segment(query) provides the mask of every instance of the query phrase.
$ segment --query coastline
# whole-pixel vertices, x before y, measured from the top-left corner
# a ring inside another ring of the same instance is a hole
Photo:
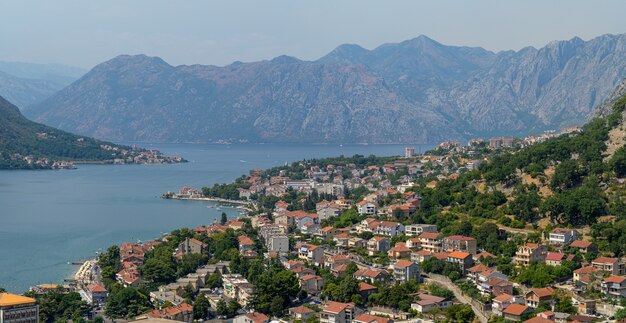
[[[248,206],[248,205],[252,204],[252,201],[234,200],[226,199],[222,198],[210,197],[181,197],[173,195],[171,196],[166,196],[165,193],[162,197],[162,198],[167,199],[181,200],[202,201],[208,201],[226,203],[231,204],[235,204]],[[247,208],[245,208],[249,210],[251,209]]]
[[[85,261],[74,274],[73,278],[77,283],[84,282],[89,282],[93,279],[92,275],[92,271],[93,267],[97,264],[97,260],[95,257],[94,259],[90,259]]]

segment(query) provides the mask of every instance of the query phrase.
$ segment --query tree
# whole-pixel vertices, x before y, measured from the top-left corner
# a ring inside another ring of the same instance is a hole
[[[258,277],[254,285],[254,293],[249,305],[258,311],[267,314],[273,314],[272,304],[277,302],[276,296],[279,296],[282,301],[282,307],[286,308],[290,302],[290,298],[296,297],[301,289],[297,277],[293,272],[285,270],[285,268],[277,264],[272,266]]]
[[[223,299],[220,299],[216,306],[216,314],[219,316],[226,316],[228,313],[228,308],[226,304]]]
[[[116,284],[110,291],[105,309],[105,314],[112,318],[131,318],[145,312],[150,309],[151,305],[148,297],[132,287],[123,287]]]
[[[225,212],[222,212],[221,215],[220,223],[221,225],[225,225],[228,220],[227,215]]]
[[[272,300],[270,306],[270,311],[273,316],[278,317],[282,317],[284,314],[284,309],[283,300],[280,295],[276,295]]]
[[[206,279],[205,286],[207,288],[217,288],[222,286],[222,280],[221,276],[217,273],[213,273]]]
[[[102,316],[98,315],[94,317],[93,322],[96,323],[105,323],[104,318]]]
[[[194,319],[203,319],[207,318],[210,305],[206,297],[202,296],[198,297],[197,297],[193,305],[193,311]]]

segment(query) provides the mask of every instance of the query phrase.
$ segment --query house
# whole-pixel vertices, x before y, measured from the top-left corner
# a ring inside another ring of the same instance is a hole
[[[581,253],[585,253],[596,252],[598,251],[598,247],[596,244],[589,241],[578,240],[574,240],[576,241],[571,242],[570,247],[578,249]]]
[[[258,312],[253,312],[247,314],[241,315],[237,317],[233,320],[233,323],[269,323],[270,321],[269,316],[268,318],[265,314]]]
[[[350,237],[348,241],[348,248],[351,249],[361,249],[365,248],[367,244],[366,240],[362,239],[358,237]]]
[[[322,263],[324,255],[324,250],[322,247],[310,244],[301,244],[298,248],[298,256],[300,259],[307,260],[313,263]]]
[[[373,269],[358,269],[353,275],[354,278],[361,281],[369,281],[373,283],[385,283],[388,279],[389,275],[387,271],[383,270]]]
[[[419,238],[415,237],[411,238],[410,238],[405,241],[407,247],[411,249],[416,249],[421,248],[421,243]]]
[[[426,232],[437,232],[437,226],[435,225],[421,224],[414,224],[410,225],[405,226],[405,234],[408,236],[418,236],[423,233]]]
[[[410,256],[411,260],[412,261],[419,264],[426,260],[431,258],[432,257],[432,253],[430,251],[426,250],[417,250],[419,251],[412,252]]]
[[[340,215],[342,208],[342,207],[337,204],[333,203],[324,203],[323,204],[324,200],[316,205],[316,211],[318,216],[320,220],[324,220],[332,217],[336,217]]]
[[[138,287],[140,283],[141,279],[141,278],[137,269],[122,269],[121,271],[116,274],[116,280],[125,287]]]
[[[328,239],[333,236],[337,234],[337,229],[331,226],[327,226],[327,227],[322,228],[318,231],[318,235],[323,239]]]
[[[525,323],[553,323],[556,321],[553,319],[549,319],[539,315],[543,313],[541,313],[536,316],[527,320],[523,321]]]
[[[486,280],[479,283],[477,286],[482,296],[487,296],[491,295],[498,296],[504,294],[513,294],[513,283],[505,279],[497,277],[491,277]]]
[[[301,266],[300,266],[290,270],[295,273],[298,278],[300,278],[306,275],[314,275],[315,273],[316,272],[312,269],[307,267]]]
[[[357,210],[360,215],[375,215],[377,212],[378,204],[375,202],[364,200],[358,203],[357,204]]]
[[[601,284],[601,288],[602,292],[608,297],[619,299],[622,298],[626,298],[626,277],[620,276],[611,275],[603,280]]]
[[[324,264],[325,266],[331,269],[336,267],[340,265],[344,265],[349,263],[352,261],[351,260],[348,256],[340,254],[335,254],[337,255],[330,255],[326,257],[326,260]]]
[[[238,235],[239,250],[242,254],[249,250],[253,250],[255,245],[254,241],[250,238],[249,237],[244,235],[240,235],[239,237]]]
[[[161,309],[155,309],[145,314],[146,317],[150,318],[171,320],[191,323],[193,320],[193,307],[186,303],[182,303],[175,306],[168,307]]]
[[[324,307],[320,315],[320,323],[350,323],[360,312],[356,307],[354,303],[345,303],[335,302],[329,301]]]
[[[299,307],[290,308],[289,310],[289,314],[295,318],[304,322],[314,315],[315,311],[307,307],[303,306],[297,306]]]
[[[577,269],[573,271],[573,281],[577,284],[575,285],[587,285],[590,281],[595,280],[596,276],[601,277],[602,275],[603,274],[599,270],[592,266],[585,266],[587,267],[582,267]],[[579,284],[579,282],[583,283]]]
[[[339,233],[333,237],[333,241],[334,241],[336,246],[340,248],[344,248],[344,249],[348,247],[348,243],[351,236],[346,233]]]
[[[390,248],[390,239],[386,237],[376,236],[368,240],[367,246],[368,254],[368,255],[373,256],[379,253],[386,253]]]
[[[324,285],[324,279],[320,276],[312,274],[308,274],[303,276],[299,279],[301,287],[310,294],[316,294],[322,290]]]
[[[450,263],[457,264],[459,267],[463,276],[467,271],[467,269],[474,265],[473,259],[470,253],[467,252],[455,251],[448,254],[447,259],[446,261]]]
[[[395,322],[391,319],[384,317],[371,315],[369,314],[360,314],[351,322],[356,323],[392,323]]]
[[[400,235],[403,235],[405,231],[405,228],[403,224],[396,222],[386,221],[383,221],[379,222],[375,229],[375,234],[379,235],[383,235],[393,237]]]
[[[287,202],[282,200],[279,200],[279,201],[275,203],[274,210],[274,212],[279,213],[283,212],[287,212],[290,205],[291,204]]]
[[[563,246],[568,245],[572,242],[578,239],[578,232],[572,229],[560,228],[555,228],[549,235],[549,243],[552,245]]]
[[[252,289],[253,285],[245,278],[239,274],[224,274],[222,277],[223,294],[229,298],[234,299],[243,306],[247,305],[248,300],[250,299],[252,293]]]
[[[501,316],[503,315],[503,312],[509,305],[514,304],[520,304],[521,302],[520,298],[517,297],[510,294],[501,294],[493,299],[492,302],[492,311],[494,315]]]
[[[439,233],[437,232],[424,232],[417,237],[420,239],[420,242],[423,249],[429,251],[433,253],[441,252],[443,247],[442,246],[442,242],[439,238]]]
[[[370,295],[379,291],[377,287],[364,282],[359,282],[359,293],[362,299],[363,300],[367,300]]]
[[[539,244],[527,243],[526,245],[520,246],[516,252],[514,259],[514,262],[519,265],[527,266],[532,262],[543,262],[546,256],[547,250],[545,246]]]
[[[625,270],[624,263],[617,258],[604,257],[602,256],[592,261],[592,266],[597,269],[604,272],[614,275],[624,275]]]
[[[105,287],[99,283],[95,283],[91,282],[93,283],[88,284],[85,289],[85,293],[90,304],[98,304],[103,305],[106,301],[107,295],[107,291]]]
[[[398,242],[393,248],[389,249],[387,253],[390,258],[398,259],[401,258],[406,258],[410,257],[411,249],[407,248],[405,244],[406,243]]]
[[[545,260],[546,264],[550,266],[559,266],[561,265],[563,260],[565,260],[565,254],[562,253],[548,252],[546,257]]]
[[[280,254],[285,254],[289,252],[289,239],[287,235],[272,235],[265,238],[266,246],[269,252],[276,252]]]
[[[412,280],[416,280],[419,281],[420,277],[419,266],[411,261],[403,260],[398,260],[393,266],[393,277],[396,282],[404,282]]]
[[[177,295],[172,292],[162,291],[153,291],[149,293],[151,303],[155,305],[155,307],[160,308],[163,304],[170,303],[176,306],[186,301],[185,299]]]
[[[515,321],[520,321],[522,318],[522,316],[528,313],[532,312],[532,308],[529,307],[524,305],[518,304],[511,304],[505,308],[502,312],[504,318],[508,320]]]
[[[443,250],[448,252],[457,251],[466,252],[470,254],[476,254],[477,249],[476,244],[476,239],[474,238],[464,236],[460,235],[455,235],[453,236],[448,236],[443,239]]]
[[[18,322],[26,322],[39,323],[39,308],[36,299],[15,294],[9,293],[0,293],[0,321],[9,323]]]
[[[304,226],[299,227],[301,233],[304,234],[308,235],[312,235],[316,234],[319,230],[321,228],[319,224],[312,222],[308,222],[303,225]]]
[[[487,266],[482,264],[479,264],[474,266],[467,269],[467,279],[475,283],[476,285],[479,281],[479,274],[486,271],[490,270],[491,269]]]
[[[206,244],[196,239],[192,238],[187,238],[178,245],[177,253],[177,257],[181,257],[188,254],[198,254],[202,253],[206,250],[207,246]]]
[[[452,301],[441,297],[439,297],[424,293],[419,293],[417,296],[417,301],[411,304],[411,308],[417,312],[421,314],[429,312],[435,309],[444,309],[452,305]]]
[[[532,308],[538,307],[539,303],[544,302],[552,302],[552,295],[554,291],[550,286],[545,288],[537,288],[533,289],[525,294],[525,299],[526,305]]]

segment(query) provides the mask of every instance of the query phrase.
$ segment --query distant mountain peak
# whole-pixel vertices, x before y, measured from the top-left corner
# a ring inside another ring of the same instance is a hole
[[[281,55],[272,59],[271,62],[277,64],[287,64],[298,63],[302,62],[302,61],[295,57],[286,55]]]

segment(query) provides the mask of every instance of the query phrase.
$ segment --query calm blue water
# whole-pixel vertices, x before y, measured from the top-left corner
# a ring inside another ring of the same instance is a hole
[[[149,240],[179,227],[193,227],[210,223],[221,212],[207,207],[210,202],[164,200],[158,197],[166,191],[173,191],[187,184],[198,188],[218,182],[229,182],[253,168],[267,168],[296,160],[354,154],[387,156],[403,154],[403,145],[288,145],[280,144],[200,145],[159,144],[142,146],[159,149],[167,154],[184,156],[190,163],[171,165],[80,165],[78,170],[64,171],[0,171],[0,286],[15,292],[23,292],[31,286],[42,283],[58,283],[71,276],[77,268],[67,263],[93,257],[97,251],[126,241]],[[237,216],[236,210],[223,209],[231,216]]]

